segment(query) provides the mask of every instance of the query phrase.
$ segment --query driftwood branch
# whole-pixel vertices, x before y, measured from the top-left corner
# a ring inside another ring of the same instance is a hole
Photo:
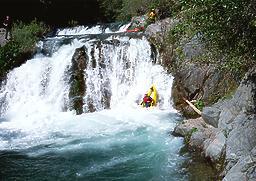
[[[183,97],[183,99],[194,111],[200,115],[201,115],[201,111],[195,107],[192,103]]]

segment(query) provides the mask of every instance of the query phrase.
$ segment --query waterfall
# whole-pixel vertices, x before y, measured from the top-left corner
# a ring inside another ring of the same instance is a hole
[[[5,107],[2,107],[2,115],[10,116],[23,114],[28,115],[38,112],[43,112],[46,114],[49,112],[67,111],[69,99],[70,79],[70,70],[72,66],[72,58],[78,48],[82,48],[86,55],[83,60],[86,67],[82,70],[84,87],[82,95],[83,112],[99,111],[108,108],[112,108],[117,106],[136,107],[141,100],[143,95],[152,84],[156,85],[159,95],[159,108],[164,109],[171,109],[171,95],[172,77],[166,73],[164,69],[155,62],[154,52],[151,51],[151,46],[145,37],[136,38],[131,38],[125,35],[111,35],[108,37],[89,37],[78,39],[73,39],[67,44],[55,43],[65,41],[66,37],[51,39],[51,45],[61,44],[57,49],[55,46],[56,51],[50,56],[43,56],[44,48],[32,59],[28,61],[20,67],[15,69],[8,74],[7,83],[1,90],[1,97],[5,97]]]
[[[185,158],[179,156],[178,152],[182,145],[182,139],[174,137],[168,134],[179,119],[177,112],[172,108],[171,91],[173,78],[159,63],[157,52],[152,51],[150,44],[142,33],[132,34],[123,32],[124,26],[114,32],[107,28],[103,29],[100,25],[91,28],[85,27],[59,30],[56,36],[47,38],[38,43],[38,53],[31,59],[8,74],[6,82],[1,88],[0,93],[1,106],[0,135],[0,150],[15,151],[33,158],[39,163],[52,157],[56,160],[45,163],[44,169],[38,168],[38,175],[47,180],[53,177],[60,180],[64,178],[79,179],[109,180],[111,178],[121,178],[120,174],[129,180],[137,180],[146,179],[159,180],[171,178],[175,179],[186,178],[183,170],[179,170],[180,164]],[[159,98],[157,106],[151,109],[143,108],[139,105],[144,95],[153,83],[156,87]],[[32,172],[31,161],[26,158],[21,168],[17,165],[14,169],[20,169],[27,168],[22,176],[16,177],[28,180],[34,180],[28,175]],[[16,173],[9,174],[9,170],[3,170],[2,174],[9,176]],[[68,163],[63,165],[59,160],[64,160]],[[64,168],[65,173],[57,173]],[[15,160],[7,155],[6,159]]]

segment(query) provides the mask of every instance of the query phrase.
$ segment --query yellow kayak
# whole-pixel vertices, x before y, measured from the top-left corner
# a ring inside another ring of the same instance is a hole
[[[157,105],[157,101],[158,97],[157,91],[155,85],[152,85],[147,92],[147,95],[151,97],[152,99],[152,103],[151,101],[150,107],[155,106]],[[145,106],[145,104],[142,100],[141,104],[144,108]]]

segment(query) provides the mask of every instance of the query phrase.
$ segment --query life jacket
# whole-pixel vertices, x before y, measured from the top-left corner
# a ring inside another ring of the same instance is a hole
[[[156,15],[157,14],[153,11],[152,10],[149,14],[149,18],[152,19],[154,19]]]
[[[143,98],[143,102],[146,103],[151,103],[152,102],[152,98],[150,96],[146,96]]]

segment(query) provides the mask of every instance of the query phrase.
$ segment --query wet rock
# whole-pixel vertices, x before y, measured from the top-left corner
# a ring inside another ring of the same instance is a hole
[[[85,47],[80,47],[82,48],[77,48],[72,58],[72,65],[69,71],[70,77],[70,89],[69,93],[70,109],[74,109],[76,112],[76,114],[81,114],[84,112],[83,109],[83,103],[84,105],[83,99],[86,90],[85,83],[84,71],[87,66],[87,63],[88,57],[85,50]]]
[[[182,121],[180,124],[175,127],[174,132],[177,136],[178,135],[185,137],[185,140],[190,149],[194,151],[194,150],[198,150],[202,151],[202,150],[204,146],[204,142],[212,136],[216,131],[216,129],[210,125],[206,124],[201,117],[196,119],[191,119]]]

